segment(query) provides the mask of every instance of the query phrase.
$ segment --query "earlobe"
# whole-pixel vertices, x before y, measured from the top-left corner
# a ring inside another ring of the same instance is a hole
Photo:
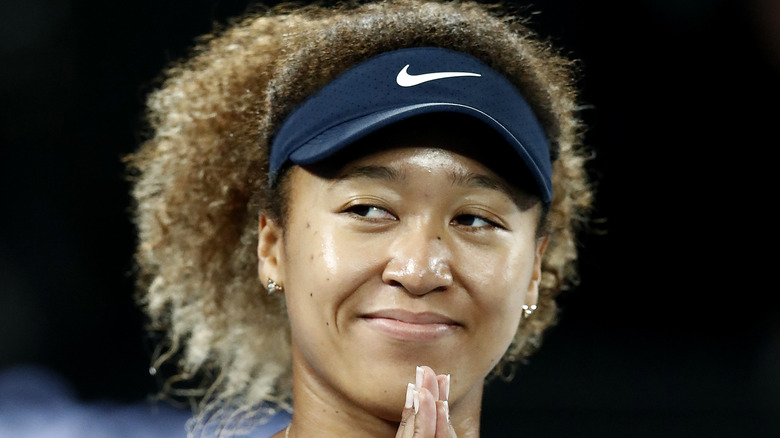
[[[525,304],[530,307],[535,307],[538,301],[538,293],[542,275],[542,260],[549,240],[548,236],[545,236],[537,239],[534,257],[532,277],[528,287],[525,300]]]
[[[284,284],[284,275],[280,262],[282,254],[282,250],[283,236],[281,227],[273,220],[262,214],[261,213],[258,223],[258,244],[257,248],[258,262],[258,275],[262,285],[266,285],[267,280],[270,279],[279,284]]]

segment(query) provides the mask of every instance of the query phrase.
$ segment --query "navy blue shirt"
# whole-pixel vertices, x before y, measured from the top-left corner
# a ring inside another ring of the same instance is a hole
[[[187,438],[186,424],[193,414],[189,411],[176,408],[164,402],[144,402],[125,404],[109,401],[82,403],[76,399],[75,392],[65,380],[50,371],[37,367],[19,367],[7,369],[0,374],[0,438]],[[250,433],[236,436],[256,438],[266,438],[285,428],[290,423],[290,414],[281,411],[265,423],[257,425]]]

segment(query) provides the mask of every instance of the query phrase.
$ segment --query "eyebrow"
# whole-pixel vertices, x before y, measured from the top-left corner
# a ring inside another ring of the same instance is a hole
[[[484,174],[466,171],[451,171],[450,178],[453,185],[465,187],[482,188],[499,191],[509,197],[519,207],[524,210],[529,208],[528,201],[508,184],[500,178]],[[364,178],[390,182],[402,181],[407,177],[403,171],[391,167],[372,165],[353,167],[346,169],[338,175],[337,179],[341,181],[353,179]]]
[[[366,166],[359,166],[348,168],[338,176],[341,180],[349,179],[364,178],[388,181],[401,181],[405,179],[404,173],[394,168],[384,166],[368,165]]]
[[[483,174],[480,174],[472,172],[462,172],[454,171],[450,173],[452,184],[466,187],[483,188],[500,191],[507,195],[509,198],[514,200],[516,197],[516,193],[505,182],[498,178]]]

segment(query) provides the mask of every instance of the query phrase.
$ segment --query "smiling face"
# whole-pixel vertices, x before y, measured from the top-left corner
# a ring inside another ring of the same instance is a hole
[[[513,338],[525,304],[535,304],[545,239],[536,236],[541,205],[479,162],[458,152],[485,145],[474,144],[476,136],[433,129],[410,136],[396,130],[394,135],[371,136],[359,145],[375,150],[336,167],[326,162],[326,170],[294,166],[289,177],[289,206],[284,230],[261,218],[260,247],[261,279],[271,278],[284,285],[292,333],[296,406],[308,390],[347,410],[351,405],[380,418],[397,422],[407,382],[414,382],[415,365],[428,365],[440,374],[452,374],[450,402],[455,416],[459,403],[478,409],[484,379],[504,353]]]

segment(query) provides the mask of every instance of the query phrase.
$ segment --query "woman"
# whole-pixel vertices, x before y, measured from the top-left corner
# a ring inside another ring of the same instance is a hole
[[[279,7],[244,18],[199,44],[193,56],[167,70],[163,85],[148,99],[152,134],[130,161],[134,173],[141,302],[168,343],[152,370],[174,356],[181,373],[169,380],[166,390],[195,396],[201,407],[190,433],[233,433],[279,409],[293,412],[290,424],[274,436],[478,437],[483,383],[491,375],[510,375],[513,366],[537,348],[543,331],[556,319],[555,295],[575,281],[575,231],[585,220],[592,195],[586,175],[570,63],[500,8],[468,2],[394,1],[319,7]],[[178,388],[175,382],[198,377],[201,386]]]

